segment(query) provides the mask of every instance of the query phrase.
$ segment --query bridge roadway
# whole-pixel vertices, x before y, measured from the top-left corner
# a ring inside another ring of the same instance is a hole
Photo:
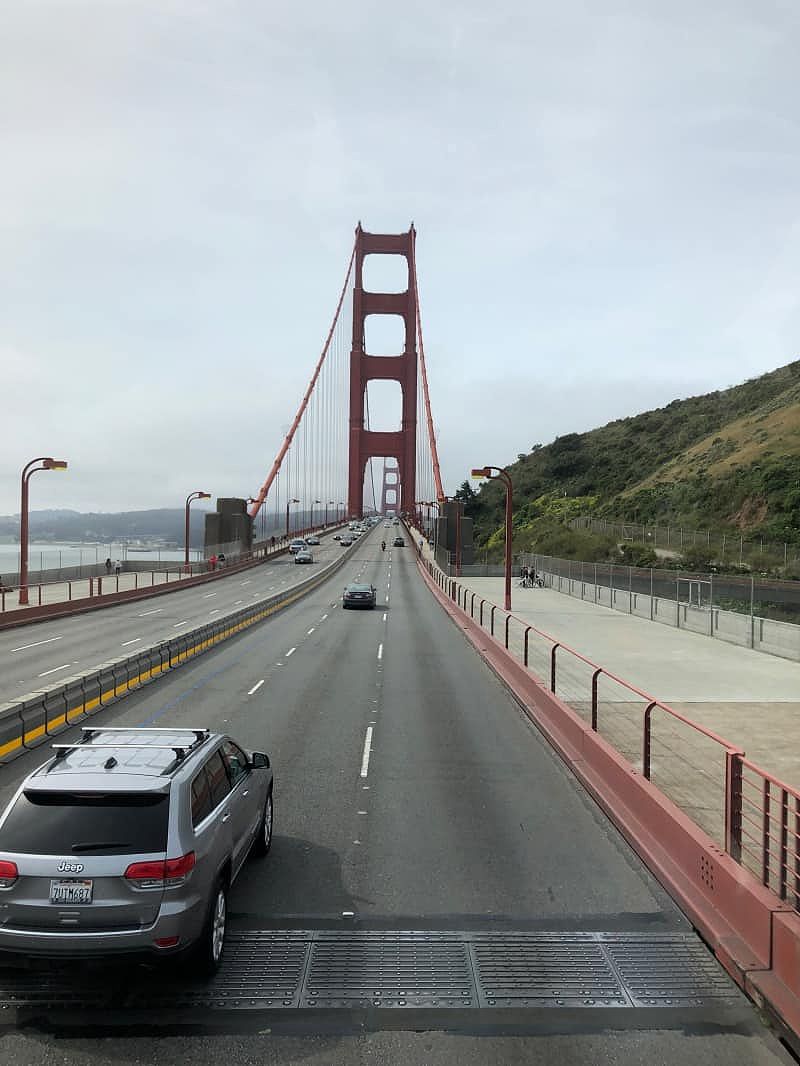
[[[321,545],[313,548],[315,563],[311,565],[296,565],[292,556],[283,554],[249,570],[234,573],[203,585],[174,591],[147,599],[107,607],[77,615],[33,623],[0,632],[0,661],[5,667],[0,673],[0,703],[19,698],[31,691],[57,684],[61,678],[93,670],[100,664],[129,654],[162,640],[167,640],[184,631],[221,618],[258,599],[273,595],[310,575],[316,569],[340,555],[343,550],[330,534],[321,538]]]
[[[9,1066],[151,1062],[206,1064],[423,1064],[457,1066],[544,1064],[778,1064],[792,1061],[696,937],[684,916],[590,800],[441,610],[418,576],[412,548],[381,552],[376,535],[362,540],[338,576],[286,610],[103,711],[105,724],[208,725],[271,754],[275,772],[276,834],[269,858],[249,861],[231,893],[231,943],[225,969],[209,988],[187,977],[124,965],[97,972],[74,965],[20,973],[0,968],[0,1060]],[[338,602],[341,583],[360,577],[377,584],[379,604],[374,612],[343,612]],[[45,756],[41,748],[0,769],[0,803]],[[371,753],[365,757],[366,730],[372,729]]]

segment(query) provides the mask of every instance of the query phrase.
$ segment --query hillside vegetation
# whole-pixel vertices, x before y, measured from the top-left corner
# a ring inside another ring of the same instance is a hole
[[[615,520],[676,525],[800,544],[800,365],[800,361],[726,390],[674,402],[663,408],[613,422],[586,433],[565,435],[545,446],[536,445],[509,467],[515,488],[514,550],[530,549],[559,555],[553,547],[575,548],[565,523],[579,514],[589,513]],[[475,522],[476,544],[495,558],[503,547],[503,490],[497,482],[484,483],[476,494],[466,481],[458,493]],[[596,556],[617,550],[614,544],[583,534]],[[573,549],[562,553],[579,557]]]

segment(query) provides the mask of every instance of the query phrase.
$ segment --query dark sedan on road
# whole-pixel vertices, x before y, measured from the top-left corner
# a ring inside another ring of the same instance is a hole
[[[394,539],[393,544],[394,547],[401,547],[405,546],[405,540],[399,536]]]
[[[370,584],[352,583],[345,587],[342,598],[342,604],[343,608],[354,607],[363,607],[373,609],[376,605],[376,587]]]

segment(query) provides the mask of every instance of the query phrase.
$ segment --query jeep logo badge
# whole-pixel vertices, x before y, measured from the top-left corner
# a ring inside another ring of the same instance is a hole
[[[57,867],[58,872],[65,873],[81,873],[84,869],[84,864],[75,862],[63,861]]]

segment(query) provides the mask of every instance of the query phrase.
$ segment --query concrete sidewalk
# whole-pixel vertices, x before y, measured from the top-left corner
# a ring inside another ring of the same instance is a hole
[[[697,634],[663,626],[546,589],[521,589],[516,578],[512,590],[512,615],[522,622],[509,624],[509,648],[522,660],[525,622],[737,746],[765,770],[792,787],[800,788],[800,664],[716,641]],[[724,809],[725,760],[720,745],[656,709],[652,724],[652,781],[721,844]],[[642,766],[643,717],[647,699],[601,675],[598,688],[598,731],[638,768]],[[557,694],[587,721],[591,721],[591,668],[561,648],[557,652]],[[504,641],[504,582],[502,578],[461,578],[459,584],[475,593],[474,613],[477,620],[480,598],[485,599],[484,626],[489,629],[490,604],[495,604],[495,636]],[[549,687],[552,642],[529,633],[529,666]]]

